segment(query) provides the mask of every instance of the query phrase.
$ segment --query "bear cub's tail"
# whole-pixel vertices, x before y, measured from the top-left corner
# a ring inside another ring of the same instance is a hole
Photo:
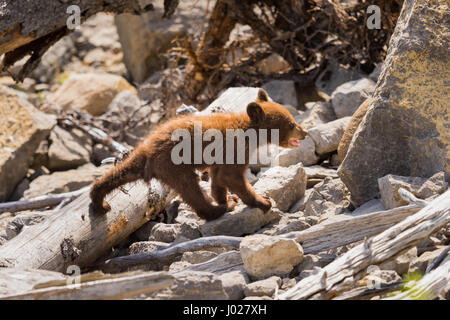
[[[127,183],[136,181],[144,178],[144,170],[146,159],[141,153],[132,153],[121,163],[120,163],[103,176],[94,182],[90,191],[91,205],[94,212],[103,214],[107,212],[111,209],[108,203],[104,200],[105,196],[115,189]]]

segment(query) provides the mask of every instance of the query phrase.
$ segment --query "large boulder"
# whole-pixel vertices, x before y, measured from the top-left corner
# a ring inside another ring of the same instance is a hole
[[[56,123],[55,118],[41,112],[26,100],[18,95],[12,90],[0,85],[0,202],[7,201],[17,184],[25,177],[27,171],[33,160],[33,156],[41,141],[47,138]]]
[[[130,90],[136,93],[136,89],[127,82],[123,77],[111,74],[103,73],[71,73],[61,86],[53,93],[47,97],[50,101],[59,105],[64,109],[69,109],[73,106],[92,115],[97,116],[102,115],[107,109],[110,104],[118,93],[125,90]]]
[[[374,100],[356,133],[346,157],[340,167],[338,172],[352,194],[352,202],[357,206],[377,196],[378,192],[377,179],[388,174],[407,176],[429,177],[440,171],[445,171],[447,182],[450,174],[450,128],[448,124],[450,93],[448,86],[450,57],[448,53],[450,26],[446,21],[450,21],[450,4],[446,1],[405,0],[396,28],[391,38],[389,50],[374,94]]]
[[[155,10],[139,15],[127,14],[116,15],[115,20],[120,41],[124,55],[124,62],[134,82],[142,82],[146,79],[154,72],[163,69],[162,66],[164,65],[163,54],[174,45],[173,40],[178,37],[185,36],[188,32],[199,29],[208,17],[207,12],[209,1],[203,0],[192,2],[181,2],[179,3],[173,16],[167,19],[162,18],[164,11],[163,1],[152,1]]]

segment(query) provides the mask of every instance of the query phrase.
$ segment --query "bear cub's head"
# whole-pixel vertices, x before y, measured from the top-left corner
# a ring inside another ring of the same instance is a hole
[[[269,101],[267,93],[263,89],[259,89],[258,96],[255,102],[251,102],[247,107],[247,113],[255,127],[259,129],[269,129],[269,141],[271,141],[270,133],[270,129],[279,129],[279,146],[287,148],[294,148],[299,146],[298,140],[304,140],[307,134],[307,131],[297,124],[293,116],[289,112],[288,110],[281,105],[277,103]]]

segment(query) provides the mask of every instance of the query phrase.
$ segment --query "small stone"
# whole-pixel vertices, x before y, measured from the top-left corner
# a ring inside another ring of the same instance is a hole
[[[203,236],[221,235],[240,236],[253,233],[268,224],[278,219],[281,212],[275,208],[272,208],[265,212],[260,209],[247,207],[246,205],[238,205],[232,212],[228,212],[219,218],[215,220],[207,222],[200,226],[200,231]]]
[[[287,211],[296,200],[300,199],[305,194],[306,186],[306,178],[305,171],[301,163],[287,167],[272,167],[265,172],[254,185],[254,189],[257,194],[268,196],[275,200],[278,208],[282,211]]]
[[[298,104],[296,90],[294,81],[290,80],[273,80],[263,85],[262,87],[269,95],[274,101],[280,104],[297,108]]]
[[[348,82],[343,84],[336,88],[331,97],[331,103],[337,117],[338,118],[352,116],[357,109],[367,98],[371,96],[375,88],[375,84],[371,79],[364,78],[357,80]]]
[[[306,202],[304,212],[306,216],[316,216],[321,218],[330,217],[337,214],[342,213],[349,204],[347,197],[348,193],[343,182],[339,179],[334,179],[327,177],[324,181],[314,186],[313,191]]]
[[[438,195],[446,191],[448,187],[448,184],[445,180],[445,172],[438,172],[428,179],[417,177],[408,177],[392,175],[388,175],[378,179],[378,184],[380,191],[382,202],[386,209],[390,209],[408,204],[398,193],[398,189],[402,187],[412,193],[417,197],[421,199],[425,199],[434,195]]]
[[[280,146],[280,151],[275,157],[274,163],[282,167],[288,167],[296,164],[301,163],[305,166],[313,165],[317,163],[319,159],[315,152],[315,144],[311,137],[307,136],[304,140],[299,140],[299,146],[295,148],[281,148]]]
[[[315,144],[315,150],[317,154],[321,155],[336,151],[345,129],[350,121],[352,117],[344,117],[325,124],[322,124],[308,130],[308,134],[313,140]]]
[[[151,241],[165,242],[168,243],[173,242],[178,236],[180,231],[181,225],[179,224],[174,224],[156,223],[158,224],[154,225],[151,231],[149,239]]]
[[[281,284],[281,278],[276,276],[272,276],[272,277],[262,280],[254,282],[251,283],[247,285],[244,291],[245,296],[249,297],[250,296],[260,296],[258,297],[267,296],[272,297],[274,294],[276,290]]]
[[[91,139],[80,131],[75,129],[70,132],[65,130],[59,126],[55,126],[50,135],[50,139],[51,143],[48,152],[48,158],[49,156],[48,165],[49,169],[54,170],[66,170],[73,169],[90,161],[90,156],[92,152]]]
[[[298,243],[291,239],[286,239],[262,235],[252,235],[244,238],[240,245],[241,256],[248,274],[254,279],[264,279],[272,275],[285,276],[291,272],[293,268],[303,260],[303,249]]]

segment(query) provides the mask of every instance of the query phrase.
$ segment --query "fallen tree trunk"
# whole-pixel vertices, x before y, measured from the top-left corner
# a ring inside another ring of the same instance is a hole
[[[343,255],[328,265],[320,272],[302,280],[293,287],[279,296],[280,299],[293,300],[307,299],[313,295],[324,290],[328,292],[332,290],[334,286],[342,282],[345,278],[352,277],[370,265],[377,264],[387,260],[403,251],[408,249],[415,245],[438,229],[450,222],[450,190],[449,190],[432,201],[425,207],[415,214],[409,217],[378,235],[353,248]]]
[[[5,70],[19,60],[28,55],[32,55],[31,56],[18,75],[13,75],[16,81],[22,81],[26,75],[36,67],[45,51],[58,40],[73,30],[67,29],[68,21],[72,22],[71,15],[76,14],[73,10],[68,12],[68,8],[72,3],[65,1],[43,0],[38,1],[20,0],[9,1],[7,0],[0,0],[0,55],[5,54],[0,69]],[[138,0],[122,0],[112,1],[83,0],[75,2],[79,10],[79,17],[80,23],[84,21],[91,16],[99,12],[130,13],[139,14],[151,10],[153,6],[141,6]]]
[[[0,214],[6,212],[15,212],[27,210],[32,210],[51,206],[55,206],[64,201],[70,201],[76,198],[89,190],[89,186],[81,189],[65,193],[44,195],[27,200],[23,200],[3,203],[0,203]]]
[[[145,272],[147,273],[133,274],[128,273],[123,275],[110,276],[99,273],[94,274],[84,281],[83,277],[81,277],[81,283],[69,284],[65,281],[58,285],[57,283],[53,286],[36,289],[19,294],[7,295],[0,296],[0,300],[72,300],[111,299],[125,299],[135,297],[141,294],[146,294],[169,287],[174,282],[174,277],[164,272]],[[18,276],[24,275],[18,272]]]
[[[364,215],[354,217],[350,215],[339,215],[311,227],[305,230],[287,233],[279,236],[285,238],[291,238],[302,244],[305,254],[315,253],[353,243],[377,234],[383,231],[419,211],[424,206],[412,205],[400,207],[385,211],[376,212]]]
[[[105,215],[100,215],[93,212],[89,208],[90,200],[87,192],[69,204],[40,224],[32,226],[23,231],[17,236],[0,247],[0,266],[29,268],[50,270],[64,272],[69,265],[75,265],[82,267],[92,263],[98,258],[106,254],[110,249],[160,212],[170,201],[172,194],[157,182],[152,181],[149,193],[147,184],[141,183],[129,184],[125,186],[128,190],[126,194],[117,190],[107,197],[113,209]]]
[[[178,244],[162,250],[142,253],[114,258],[107,261],[102,265],[100,266],[103,271],[108,272],[116,272],[123,269],[150,264],[169,264],[173,262],[185,252],[192,251],[205,250],[216,247],[230,247],[238,249],[242,238],[238,237],[224,236],[214,236],[210,237],[200,238]]]
[[[358,241],[381,232],[409,216],[419,211],[422,207],[415,205],[411,205],[384,211],[354,217],[345,215],[340,215],[333,219],[314,226],[303,231],[284,234],[278,236],[285,238],[292,238],[301,243],[305,254],[309,254],[331,249]],[[184,242],[162,250],[114,258],[107,261],[101,268],[104,272],[114,272],[127,270],[127,268],[146,265],[155,265],[161,267],[161,264],[169,264],[175,261],[177,257],[181,256],[184,252],[198,250],[205,250],[212,247],[229,246],[238,248],[242,237],[220,236],[211,236]]]

